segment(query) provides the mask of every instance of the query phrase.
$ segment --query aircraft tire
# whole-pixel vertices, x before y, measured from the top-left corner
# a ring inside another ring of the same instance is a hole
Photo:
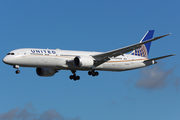
[[[72,80],[73,79],[75,81],[80,79],[80,76],[71,75],[68,77]]]
[[[95,72],[95,75],[98,76],[100,74],[97,72]]]
[[[95,72],[92,72],[92,75],[93,77],[97,75],[96,74]]]
[[[92,72],[90,71],[89,70],[88,75],[92,75]]]
[[[79,80],[80,78],[80,76],[76,76],[76,79]]]
[[[71,80],[75,78],[73,77],[75,76],[71,75],[69,77]]]
[[[16,70],[15,73],[18,74],[20,73],[20,70]]]

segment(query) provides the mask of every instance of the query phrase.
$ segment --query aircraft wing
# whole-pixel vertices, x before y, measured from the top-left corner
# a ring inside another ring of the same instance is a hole
[[[109,61],[111,57],[116,57],[120,55],[122,55],[131,51],[137,49],[141,47],[141,45],[145,44],[149,42],[154,41],[158,39],[162,38],[171,34],[170,32],[169,34],[168,34],[161,36],[153,38],[143,42],[132,45],[125,47],[110,51],[100,54],[92,55],[92,56],[96,61],[94,65],[96,66],[94,67],[96,67],[104,63],[105,62]]]

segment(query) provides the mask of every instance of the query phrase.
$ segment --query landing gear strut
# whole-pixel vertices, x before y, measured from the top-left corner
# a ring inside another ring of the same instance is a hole
[[[75,70],[71,70],[71,71],[73,74],[74,75],[70,75],[69,77],[72,81],[72,79],[75,81],[80,79],[80,76],[76,76],[76,71]]]
[[[91,71],[90,72],[89,70],[88,75],[92,75],[94,78],[94,76],[98,76],[99,74],[99,73],[94,71],[94,70]]]
[[[13,68],[18,69],[14,72],[17,74],[21,73],[20,72],[19,67],[19,65],[14,65]]]

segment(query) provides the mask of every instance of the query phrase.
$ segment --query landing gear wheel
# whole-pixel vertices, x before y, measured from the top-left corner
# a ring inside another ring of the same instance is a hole
[[[76,79],[79,80],[80,78],[80,76],[76,76]]]
[[[68,77],[72,80],[73,79],[73,75],[71,75]]]
[[[89,70],[88,75],[92,75],[94,78],[94,76],[98,76],[99,74],[99,73],[94,71],[94,70],[91,71],[90,72]]]
[[[80,76],[76,76],[76,72],[75,74],[76,71],[70,71],[74,74],[72,75],[71,75],[68,77],[72,80],[73,79],[75,81],[80,79]]]
[[[20,73],[20,70],[16,70],[15,73],[18,74]]]
[[[98,76],[100,74],[97,72],[95,72],[95,75]]]
[[[80,78],[80,76],[73,76],[74,81],[81,79]]]
[[[95,72],[92,72],[92,75],[93,77],[96,76]]]
[[[92,75],[92,72],[90,71],[89,70],[88,75]]]

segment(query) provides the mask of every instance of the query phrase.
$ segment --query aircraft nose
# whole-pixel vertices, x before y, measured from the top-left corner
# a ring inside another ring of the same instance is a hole
[[[6,63],[6,61],[5,56],[2,61],[5,63]]]
[[[6,57],[4,57],[2,61],[6,64],[8,64],[8,61]]]

